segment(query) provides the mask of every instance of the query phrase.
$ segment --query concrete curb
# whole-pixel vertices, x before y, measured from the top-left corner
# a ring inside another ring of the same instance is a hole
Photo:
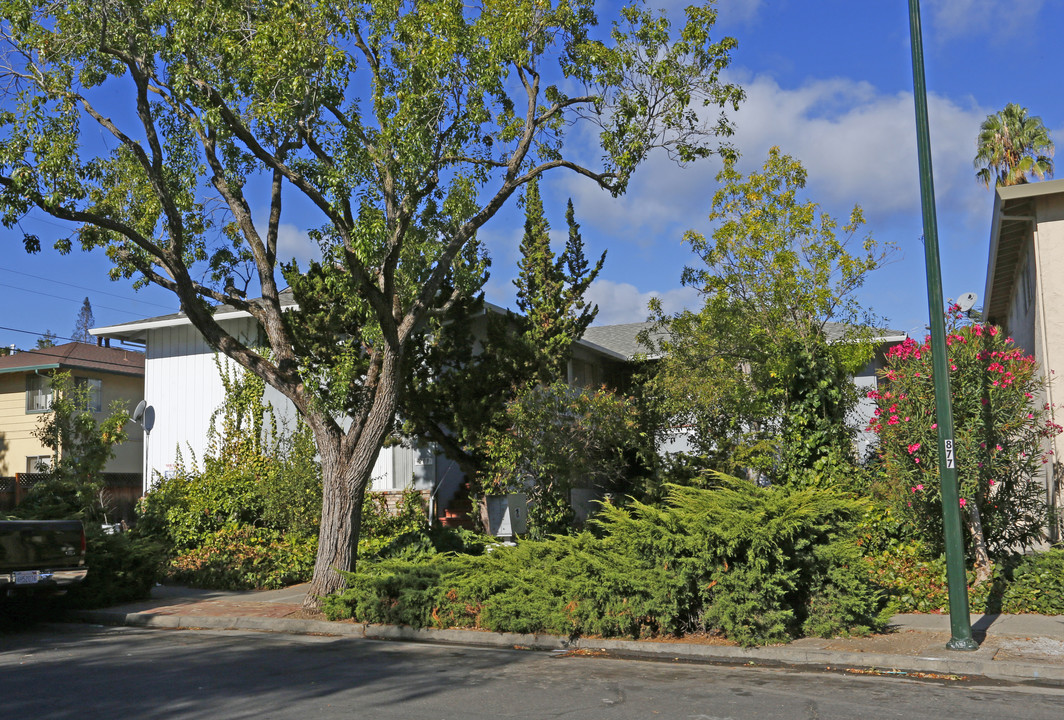
[[[603,651],[616,657],[694,662],[711,664],[784,666],[835,670],[856,669],[882,672],[886,674],[926,673],[973,676],[1012,681],[1064,683],[1064,667],[1016,661],[994,661],[995,647],[989,646],[973,652],[936,656],[913,656],[878,653],[846,652],[790,645],[751,648],[683,643],[580,638],[572,640],[557,636],[508,633],[458,629],[421,629],[399,626],[246,616],[226,617],[199,615],[161,615],[148,612],[125,612],[110,610],[85,610],[72,613],[71,618],[85,622],[107,625],[168,629],[238,630],[364,638],[385,641],[423,642],[507,649],[524,649],[544,651]]]

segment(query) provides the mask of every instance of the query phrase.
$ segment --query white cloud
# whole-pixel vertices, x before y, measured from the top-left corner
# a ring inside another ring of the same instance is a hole
[[[808,172],[807,196],[843,218],[854,204],[860,204],[872,223],[919,211],[919,183],[912,93],[884,94],[868,83],[839,78],[810,81],[796,88],[783,88],[771,77],[736,78],[746,89],[747,99],[735,116],[737,131],[733,139],[743,156],[739,167],[744,173],[760,167],[774,144],[803,163]],[[667,239],[675,242],[688,227],[704,232],[720,164],[719,158],[679,168],[662,153],[654,154],[637,172],[626,195],[615,199],[584,178],[568,175],[559,178],[574,201],[579,221],[605,236],[646,249]],[[956,216],[966,225],[983,228],[987,204],[986,192],[974,181],[974,138],[988,111],[931,94],[929,102],[936,195],[940,213]]]
[[[306,268],[310,260],[321,260],[321,253],[319,247],[310,238],[306,231],[293,224],[287,223],[281,223],[278,229],[277,255],[279,260],[287,262],[293,259],[297,260],[302,270]]]
[[[744,156],[744,171],[760,165],[773,144],[799,159],[809,172],[809,196],[837,212],[858,202],[870,217],[883,217],[920,206],[914,108],[912,93],[883,94],[867,83],[843,79],[814,80],[794,89],[782,88],[771,78],[758,77],[743,82],[748,98],[736,116],[736,142]],[[976,133],[987,111],[973,107],[965,108],[948,99],[933,95],[928,98],[936,195],[943,210],[964,214],[985,212],[985,196],[975,182],[972,161]]]
[[[1046,0],[1014,0],[1010,1],[994,0],[928,0],[927,4],[933,27],[942,39],[985,34],[1000,42],[1017,35],[1030,33],[1032,28],[1037,26],[1037,19]]]
[[[761,8],[762,4],[761,0],[719,0],[718,5],[718,9],[720,21],[724,24],[728,24],[748,22],[754,19],[757,15]]]
[[[566,195],[572,197],[578,222],[612,238],[625,240],[643,248],[655,245],[665,237],[672,236],[678,242],[677,224],[686,228],[706,217],[720,164],[718,160],[698,162],[681,168],[661,151],[653,154],[636,172],[625,195],[615,198],[591,181],[574,174],[556,175]]]
[[[605,280],[597,280],[588,288],[587,299],[600,307],[595,321],[595,325],[621,324],[646,321],[648,314],[648,304],[651,298],[659,298],[666,313],[673,313],[686,309],[698,309],[700,302],[697,291],[689,287],[681,287],[661,293],[656,291],[642,292],[633,285]]]

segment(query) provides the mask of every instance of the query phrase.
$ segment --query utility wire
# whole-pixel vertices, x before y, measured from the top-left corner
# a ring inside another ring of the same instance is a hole
[[[43,337],[47,334],[51,334],[49,330],[44,333],[32,331],[28,331],[9,327],[0,326],[0,330],[4,330]],[[74,341],[74,338],[60,336],[52,334],[57,339]]]
[[[62,300],[70,302],[79,303],[84,301],[73,298],[70,298],[12,285],[4,283],[0,283],[0,287],[4,287],[24,292],[26,292]],[[97,307],[129,315],[138,316],[142,316],[142,313],[138,313],[127,309],[123,309],[102,305],[98,305]]]
[[[99,295],[106,295],[130,302],[134,302],[166,309],[172,311],[172,307],[149,301],[136,299],[124,296],[53,279],[13,270],[6,268],[0,268],[1,271],[21,276],[68,286],[90,292]]]

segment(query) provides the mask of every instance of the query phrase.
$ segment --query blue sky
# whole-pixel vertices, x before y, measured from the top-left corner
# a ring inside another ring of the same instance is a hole
[[[906,0],[773,0],[723,0],[716,34],[730,34],[739,40],[727,78],[744,85],[748,99],[734,116],[744,172],[759,167],[773,144],[802,161],[810,174],[806,195],[838,218],[845,218],[855,203],[864,209],[869,234],[899,247],[891,264],[874,274],[860,294],[861,301],[893,326],[921,336],[928,320],[924,269]],[[922,13],[944,293],[983,292],[993,193],[975,182],[972,164],[978,127],[987,114],[1015,101],[1041,117],[1055,139],[1064,143],[1064,103],[1059,80],[1060,53],[1046,28],[1064,29],[1064,4],[1047,0],[923,0]],[[542,184],[549,218],[556,229],[563,230],[565,200],[572,196],[590,256],[609,250],[606,266],[590,297],[600,305],[599,324],[643,321],[647,299],[657,295],[669,310],[698,307],[697,294],[679,284],[681,269],[694,258],[680,240],[686,229],[710,230],[706,219],[720,164],[715,158],[682,169],[658,156],[642,167],[626,196],[616,200],[577,176],[555,173]],[[106,257],[75,252],[65,258],[50,250],[27,257],[16,232],[0,229],[0,344],[29,348],[45,329],[69,337],[84,296],[92,301],[97,327],[175,311],[178,305],[166,291],[151,288],[135,292],[127,281],[109,282]],[[486,298],[511,307],[522,217],[511,205],[481,232],[494,260]],[[295,213],[285,218],[284,246],[297,255],[306,254],[305,222]],[[60,225],[36,215],[22,224],[46,244],[65,233]],[[676,11],[683,3],[664,0],[661,5]]]

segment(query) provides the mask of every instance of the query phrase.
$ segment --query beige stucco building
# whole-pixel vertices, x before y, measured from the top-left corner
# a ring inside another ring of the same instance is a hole
[[[70,343],[62,345],[0,357],[0,477],[11,477],[20,473],[37,472],[39,462],[48,462],[51,452],[34,435],[51,404],[51,390],[50,377],[56,372],[68,372],[88,390],[90,406],[101,420],[115,401],[119,401],[131,412],[144,395],[144,357],[141,353],[83,343]],[[116,455],[104,470],[113,473],[142,473],[143,443],[141,429],[134,422],[126,426],[129,438],[116,448]]]
[[[1050,382],[1043,401],[1050,403],[1054,422],[1064,422],[1064,406],[1058,407],[1064,398],[1064,387],[1054,379],[1064,374],[1064,179],[997,188],[994,206],[986,286],[984,296],[984,316],[987,321],[1000,326],[1027,352],[1033,354]],[[1060,511],[1064,508],[1061,490],[1061,466],[1059,461],[1050,465],[1045,479],[1050,503]],[[1053,442],[1054,458],[1063,459],[1064,438],[1058,436]]]

